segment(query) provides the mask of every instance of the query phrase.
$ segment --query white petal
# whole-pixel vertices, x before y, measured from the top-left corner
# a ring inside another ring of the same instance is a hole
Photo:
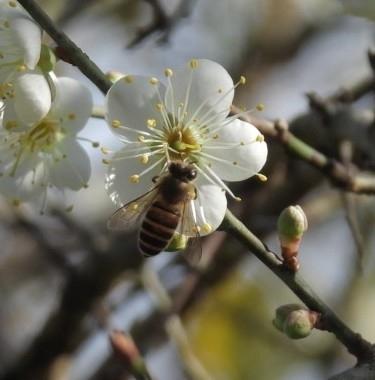
[[[201,105],[205,104],[194,118],[199,119],[204,123],[208,118],[212,121],[223,119],[228,115],[234,96],[233,81],[227,71],[219,64],[209,60],[202,59],[197,61],[199,65],[193,69],[188,65],[181,69],[176,70],[171,78],[172,86],[168,86],[165,98],[166,106],[171,112],[175,111],[179,104],[185,102],[190,80],[191,80],[190,94],[187,103],[187,120],[191,118]]]
[[[157,90],[158,86],[162,96],[164,96],[165,87],[161,84],[151,85],[150,78],[142,76],[128,76],[118,80],[111,88],[107,94],[106,99],[106,119],[110,126],[114,120],[120,121],[121,125],[142,131],[149,131],[147,128],[147,119],[155,119],[158,125],[162,124],[161,114],[156,110],[156,106],[160,101]],[[136,140],[137,134],[118,128],[111,128],[113,132],[122,136],[128,141],[132,141]]]
[[[57,187],[62,189],[65,188],[69,188],[73,190],[78,190],[87,185],[91,172],[90,160],[87,153],[75,139],[67,138],[58,146],[59,153],[67,155],[66,157],[61,159],[57,162],[55,161],[50,168],[50,182]]]
[[[142,195],[154,187],[153,177],[159,175],[162,167],[162,163],[145,174],[141,176],[138,183],[133,183],[129,180],[132,175],[138,174],[145,170],[161,158],[151,157],[147,165],[143,164],[136,158],[130,159],[120,159],[118,158],[128,153],[126,147],[116,153],[112,158],[105,181],[105,187],[111,199],[116,205],[120,206]]]
[[[197,190],[197,198],[194,202],[198,223],[201,228],[200,235],[204,236],[216,230],[222,222],[227,208],[227,201],[225,193],[221,188],[215,185],[208,184],[202,179],[198,179],[196,184]],[[211,230],[207,230],[204,226],[208,224]]]
[[[10,200],[26,201],[39,196],[41,191],[40,183],[44,173],[45,172],[43,163],[37,160],[35,156],[24,157],[27,159],[21,161],[17,168],[14,176],[9,175],[12,169],[11,163],[15,162],[13,156],[13,160],[9,160],[5,166],[2,162],[1,168],[2,174],[0,178],[0,193]],[[4,158],[4,154],[0,157]]]
[[[23,122],[31,125],[36,123],[46,116],[50,109],[51,103],[51,93],[49,85],[43,75],[37,72],[28,72],[18,76],[18,77],[14,83],[15,94],[14,103],[15,110],[20,120]]]
[[[41,39],[42,35],[40,27],[30,18],[26,16],[20,16],[13,18],[10,22],[10,26],[13,32],[18,45],[19,45],[23,52],[23,61],[29,69],[34,69],[39,61],[41,48]]]
[[[25,123],[20,120],[16,112],[14,105],[14,101],[5,101],[4,104],[4,111],[3,115],[2,126],[9,131],[14,132],[18,132],[23,131],[29,128],[29,126]]]
[[[60,77],[55,82],[55,98],[52,105],[50,113],[51,115],[63,120],[61,125],[70,133],[76,133],[84,127],[91,114],[93,105],[91,93],[86,87],[76,80],[65,77]]]
[[[218,160],[208,158],[207,160],[211,165],[211,169],[222,179],[228,181],[240,181],[248,178],[259,172],[266,162],[267,154],[267,144],[263,141],[256,141],[257,136],[261,135],[256,127],[240,120],[236,119],[218,131],[218,138],[214,140],[209,141],[203,145],[202,152],[217,157]],[[242,145],[237,145],[229,149],[225,148],[221,149],[209,149],[209,147],[219,147],[221,143],[226,144],[230,143],[237,144],[245,143]]]

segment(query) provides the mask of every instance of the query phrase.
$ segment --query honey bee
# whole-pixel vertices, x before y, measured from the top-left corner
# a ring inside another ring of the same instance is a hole
[[[138,250],[146,257],[154,256],[167,249],[174,237],[176,232],[182,235],[186,234],[190,235],[194,234],[199,238],[199,228],[195,225],[192,201],[197,197],[196,189],[193,183],[197,176],[197,171],[193,165],[178,161],[172,161],[169,164],[167,173],[155,180],[156,184],[153,189],[123,206],[116,211],[110,218],[108,222],[108,228],[114,230],[125,230],[133,227],[135,223],[140,224],[138,235]],[[190,262],[195,262],[200,259],[201,249],[195,249],[194,258],[192,246],[188,258]]]

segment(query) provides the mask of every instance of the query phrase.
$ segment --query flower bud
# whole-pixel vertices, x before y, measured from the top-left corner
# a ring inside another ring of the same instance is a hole
[[[114,351],[119,357],[125,363],[129,366],[131,366],[140,358],[140,354],[133,340],[123,332],[118,330],[113,330],[110,335],[110,340],[112,347]]]
[[[300,206],[296,205],[297,206],[290,206],[283,210],[278,219],[277,228],[278,226],[278,233],[281,246],[282,256],[284,260],[283,265],[293,272],[297,272],[299,268],[298,253],[302,237],[307,228],[307,219],[305,214]]]
[[[281,242],[286,241],[297,239],[302,237],[303,233],[307,230],[308,224],[306,216],[302,208],[298,205],[294,206],[290,206],[284,209],[281,213],[278,219],[277,225],[279,237]]]
[[[123,331],[115,330],[110,333],[110,341],[113,349],[115,353],[124,365],[128,367],[129,371],[137,378],[149,378],[148,372],[146,366],[142,357],[137,347],[131,337],[126,335]]]
[[[280,331],[286,334],[289,338],[294,339],[300,339],[305,337],[309,335],[313,329],[318,324],[320,315],[319,313],[309,310],[305,306],[297,304],[287,304],[280,307],[276,309],[276,313],[275,318],[273,321],[273,325]]]
[[[273,324],[279,331],[284,332],[284,325],[290,313],[296,310],[301,310],[301,309],[305,310],[307,309],[303,306],[299,304],[287,304],[281,306],[277,308],[275,313],[275,317],[272,322],[273,322]]]
[[[289,338],[294,339],[299,339],[307,337],[313,329],[316,321],[312,316],[311,312],[308,310],[299,309],[301,310],[295,310],[290,313],[287,318],[284,325],[284,332]]]
[[[107,79],[114,83],[118,80],[124,77],[125,75],[125,74],[115,70],[110,70],[112,71],[108,71],[106,74]]]
[[[179,233],[175,233],[171,241],[165,251],[170,252],[180,251],[184,250],[187,246],[187,245],[189,238],[185,235]]]
[[[54,70],[56,63],[56,58],[55,54],[51,48],[46,45],[42,44],[41,49],[40,57],[38,63],[39,68],[45,73]]]

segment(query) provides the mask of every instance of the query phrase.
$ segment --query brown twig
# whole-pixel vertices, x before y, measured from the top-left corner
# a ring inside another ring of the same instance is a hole
[[[286,149],[289,152],[308,163],[320,171],[331,180],[334,185],[346,191],[365,194],[375,194],[375,176],[370,174],[359,172],[352,172],[348,173],[344,164],[334,158],[330,158],[321,152],[306,143],[294,135],[289,129],[288,123],[284,120],[278,120],[274,122],[266,119],[256,118],[250,115],[241,116],[242,119],[251,123],[257,127],[263,134],[276,140],[282,144]],[[238,107],[232,106],[232,113],[240,113],[241,111]]]
[[[137,46],[141,43],[147,38],[155,33],[159,32],[161,35],[158,42],[167,42],[170,35],[173,30],[181,19],[188,16],[196,0],[181,0],[176,10],[170,15],[167,14],[163,7],[158,0],[143,0],[151,5],[154,11],[154,19],[151,24],[147,27],[143,29],[139,30],[136,36],[133,41],[128,44],[127,48],[133,48]]]

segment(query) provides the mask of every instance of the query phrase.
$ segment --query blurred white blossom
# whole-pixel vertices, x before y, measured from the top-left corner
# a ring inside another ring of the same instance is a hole
[[[17,204],[25,200],[36,198],[41,198],[41,211],[45,209],[48,187],[77,190],[86,186],[90,176],[90,163],[88,155],[77,141],[77,134],[85,125],[91,113],[92,107],[92,100],[90,92],[78,82],[70,78],[59,78],[54,80],[53,90],[54,94],[52,105],[46,114],[41,118],[35,118],[33,112],[36,103],[43,102],[42,95],[36,96],[41,87],[30,86],[28,95],[23,98],[23,110],[19,113],[18,106],[19,99],[7,102],[3,120],[3,129],[0,136],[0,192]],[[37,74],[25,73],[22,82],[32,83],[35,78],[30,77]],[[45,93],[46,98],[44,104],[50,102],[51,94]]]
[[[239,115],[228,116],[237,85],[246,83],[243,76],[235,86],[227,71],[215,61],[203,60],[190,60],[187,66],[175,71],[169,68],[165,70],[166,86],[157,79],[140,76],[126,76],[117,81],[108,92],[106,102],[106,118],[112,130],[126,145],[108,161],[109,169],[106,181],[106,188],[112,200],[121,205],[146,192],[152,185],[152,178],[165,171],[169,161],[181,160],[194,165],[199,173],[196,183],[197,191],[197,198],[194,202],[198,226],[211,226],[200,232],[205,234],[215,230],[220,224],[224,216],[227,204],[225,192],[235,197],[224,181],[240,181],[257,174],[264,164],[267,156],[267,146],[261,134],[253,125],[239,120]]]
[[[8,97],[13,94],[12,85],[15,76],[26,71],[35,69],[40,57],[42,32],[40,28],[35,22],[17,2],[12,0],[8,1],[0,0],[0,95],[3,99]]]

